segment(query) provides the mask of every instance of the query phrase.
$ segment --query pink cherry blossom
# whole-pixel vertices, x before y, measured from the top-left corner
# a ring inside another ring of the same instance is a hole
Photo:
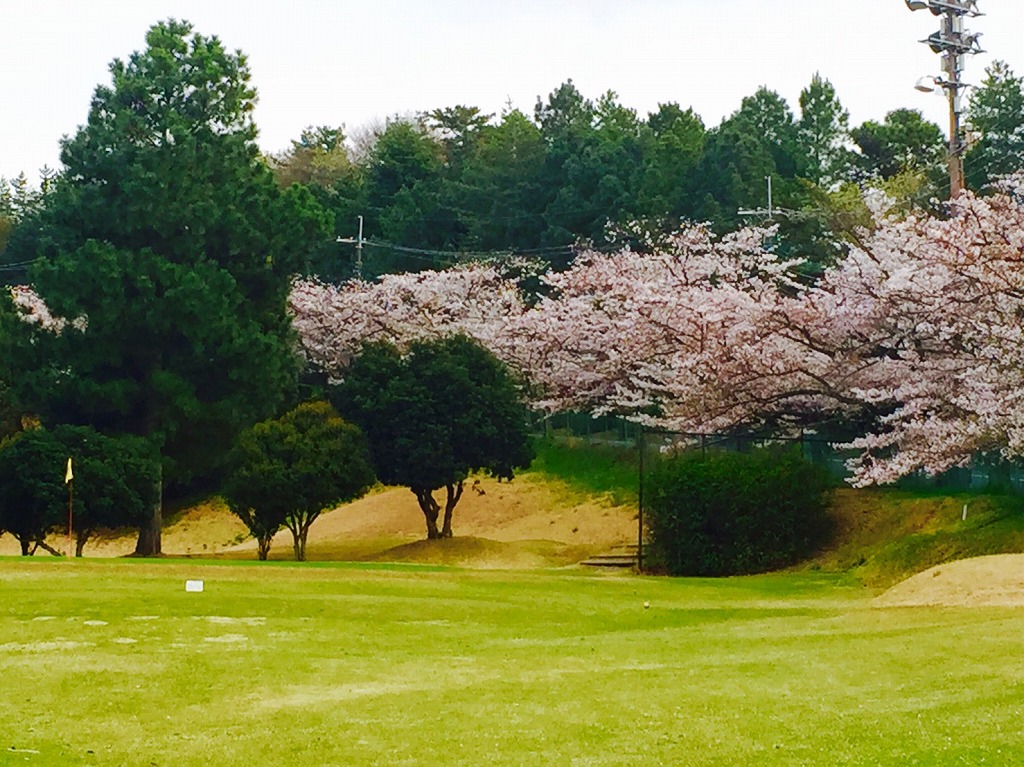
[[[20,313],[22,321],[46,331],[59,335],[70,324],[65,318],[53,315],[45,302],[31,286],[12,286],[10,290],[14,305]],[[87,318],[81,317],[70,322],[71,327],[83,332],[87,326]]]
[[[294,324],[301,338],[303,351],[310,362],[336,381],[364,342],[388,341],[402,347],[413,341],[461,333],[476,339],[488,348],[502,349],[507,335],[508,323],[526,309],[516,283],[501,276],[495,267],[472,264],[440,272],[430,271],[412,274],[384,275],[376,284],[357,280],[338,286],[307,280],[296,280],[288,300]]]

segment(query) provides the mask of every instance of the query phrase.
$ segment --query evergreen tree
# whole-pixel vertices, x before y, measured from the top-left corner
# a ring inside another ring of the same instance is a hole
[[[936,125],[926,120],[918,110],[898,109],[888,113],[882,123],[867,121],[851,131],[851,135],[860,150],[861,171],[871,178],[888,179],[909,171],[924,174],[936,182],[936,189],[945,172],[946,145],[941,129]]]
[[[352,173],[352,166],[345,144],[344,127],[310,126],[303,130],[298,140],[292,140],[292,146],[286,151],[271,158],[275,175],[281,187],[287,187],[294,183],[327,187]]]
[[[507,368],[489,351],[463,335],[413,343],[405,356],[388,344],[369,344],[346,371],[344,381],[332,395],[340,411],[366,432],[376,475],[383,483],[407,486],[415,495],[426,521],[428,539],[452,537],[452,515],[470,473],[482,471],[511,480],[516,469],[528,466],[532,458],[528,429],[528,412],[518,388]],[[443,487],[446,493],[442,523],[438,527],[441,505],[432,494]]]
[[[146,49],[111,65],[112,84],[96,88],[87,123],[61,145],[66,171],[49,196],[27,245],[39,259],[30,274],[41,296],[55,314],[80,321],[60,334],[50,382],[35,393],[37,409],[51,420],[92,425],[101,430],[145,436],[162,452],[163,482],[182,483],[213,472],[238,429],[276,412],[293,392],[298,368],[285,302],[291,279],[302,263],[306,252],[327,235],[327,217],[304,188],[279,189],[256,147],[252,110],[256,100],[244,54],[227,51],[218,39],[194,33],[189,23],[169,20],[149,29]],[[160,554],[160,503],[139,535],[138,554]]]
[[[987,71],[987,77],[981,86],[973,91],[968,116],[972,128],[980,137],[967,153],[964,162],[968,186],[978,191],[994,178],[1024,169],[1024,78],[1016,76],[1006,62],[996,61]]]
[[[73,459],[73,481],[75,556],[80,557],[87,542],[97,530],[140,526],[145,522],[156,499],[156,481],[159,470],[159,456],[147,439],[131,436],[106,436],[89,427],[62,426],[54,427],[50,434],[61,446],[64,455]],[[52,478],[59,482],[63,475],[57,470]]]
[[[503,114],[499,124],[484,127],[462,171],[459,203],[467,228],[465,242],[471,250],[496,250],[510,248],[529,250],[541,247],[544,225],[542,216],[545,203],[544,178],[546,150],[540,129],[520,110],[510,110]]]
[[[801,115],[797,128],[798,146],[801,156],[803,176],[817,185],[827,187],[850,178],[852,174],[854,157],[850,148],[849,113],[841,104],[832,84],[816,73],[809,86],[802,91],[799,99]]]
[[[67,523],[68,499],[64,483],[67,454],[65,447],[44,429],[37,428],[14,435],[0,443],[0,529],[10,532],[19,542],[22,556],[30,556],[40,546],[46,546],[45,539],[48,533],[59,525]]]
[[[738,211],[743,208],[763,208],[766,204],[766,177],[771,176],[773,180],[773,200],[776,206],[790,203],[800,163],[799,158],[797,128],[793,115],[784,99],[776,93],[761,87],[755,94],[742,100],[740,108],[709,134],[699,172],[699,218],[714,222],[717,229],[728,230],[740,225],[741,221]]]
[[[545,246],[567,246],[594,229],[597,216],[597,231],[602,231],[606,220],[605,211],[595,211],[579,196],[590,190],[577,190],[572,187],[569,174],[581,175],[576,167],[592,140],[595,116],[595,105],[583,95],[569,79],[551,93],[545,103],[538,99],[534,116],[545,145],[545,166],[542,178],[542,192],[545,202],[543,215],[546,225],[543,240]]]
[[[367,231],[378,239],[403,247],[424,250],[450,250],[457,246],[463,231],[456,213],[446,206],[442,196],[445,150],[441,142],[429,133],[423,125],[405,120],[397,120],[389,123],[372,148],[364,169],[364,177],[360,198]],[[372,272],[418,270],[446,264],[432,261],[430,256],[401,250],[387,251],[375,247],[372,257],[377,260]]]
[[[546,147],[544,191],[549,200],[543,213],[547,227],[544,236],[545,244],[551,246],[570,245],[578,241],[602,242],[610,224],[632,220],[641,214],[641,189],[644,176],[644,150],[649,141],[649,129],[637,116],[634,110],[622,106],[614,92],[608,91],[595,103],[583,97],[570,80],[550,95],[547,103],[537,103],[536,116]]]
[[[444,148],[445,167],[456,172],[460,170],[466,158],[470,156],[484,130],[488,125],[493,115],[484,114],[476,107],[458,105],[453,107],[433,110],[423,116],[424,125],[441,141]]]
[[[707,134],[701,118],[690,109],[684,111],[677,103],[660,104],[658,111],[649,115],[647,122],[651,136],[645,155],[641,207],[645,214],[666,217],[676,222],[692,217],[696,211],[695,189],[697,169],[703,155]]]
[[[266,560],[274,534],[284,524],[292,533],[296,561],[305,561],[308,530],[323,510],[359,497],[374,483],[374,477],[365,438],[359,428],[342,420],[330,405],[324,402],[308,402],[300,405],[280,418],[260,422],[240,434],[231,455],[231,468],[223,490],[231,509],[246,525],[252,535],[257,538],[259,560]]]
[[[0,176],[0,266],[14,261],[13,253],[6,253],[7,247],[19,225],[37,214],[44,198],[50,189],[55,175],[52,170],[45,166],[41,171],[42,187],[38,190],[32,188],[25,173],[21,172],[18,176],[9,180]],[[0,284],[20,282],[24,275],[24,269],[4,269],[0,274]]]

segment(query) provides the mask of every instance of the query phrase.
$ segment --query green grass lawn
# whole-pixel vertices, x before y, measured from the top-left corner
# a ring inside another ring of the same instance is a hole
[[[538,439],[534,441],[535,457],[528,471],[565,483],[566,487],[583,496],[603,496],[614,504],[635,505],[637,501],[638,477],[637,450],[621,446],[590,444],[577,440],[564,440]]]
[[[1024,551],[1024,500],[1019,495],[982,493],[946,495],[934,492],[891,489],[845,489],[834,494],[831,512],[838,528],[835,542],[805,565],[833,571],[848,572],[867,584],[880,587],[890,586],[912,575],[944,562],[986,555]],[[961,519],[964,505],[968,507],[967,519]]]
[[[350,565],[97,561],[0,561],[0,765],[495,765],[1010,765],[1024,763],[1024,665],[1020,660],[1024,609],[873,609],[870,592],[836,577],[790,574],[715,581],[590,575],[569,571],[507,572]],[[185,593],[185,578],[204,578],[204,594]]]

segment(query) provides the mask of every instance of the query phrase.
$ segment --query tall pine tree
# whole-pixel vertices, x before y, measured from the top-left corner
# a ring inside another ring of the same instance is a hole
[[[252,112],[256,100],[245,55],[227,50],[217,38],[196,34],[188,23],[171,20],[149,29],[146,49],[111,64],[112,84],[96,88],[86,124],[62,143],[63,176],[48,197],[28,246],[39,259],[30,276],[54,314],[81,320],[59,335],[49,386],[37,392],[37,409],[51,420],[88,424],[105,431],[135,433],[151,440],[163,455],[163,481],[182,482],[213,472],[234,435],[246,425],[279,412],[295,384],[298,369],[285,303],[290,281],[308,250],[327,235],[329,220],[304,188],[281,191],[257,150]],[[138,555],[160,554],[160,504],[139,534]]]
[[[995,178],[1024,168],[1024,78],[1016,76],[1006,62],[996,61],[987,71],[987,77],[980,87],[973,91],[968,115],[972,129],[977,133],[978,139],[965,156],[965,170],[969,187],[978,190]]]
[[[829,187],[838,182],[850,180],[853,174],[854,159],[849,131],[849,113],[840,102],[833,85],[816,73],[811,82],[801,93],[799,99],[801,114],[797,127],[798,144],[805,166],[803,170],[804,177],[820,186]]]

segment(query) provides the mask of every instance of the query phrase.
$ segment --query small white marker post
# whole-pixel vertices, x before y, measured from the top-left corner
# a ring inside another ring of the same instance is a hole
[[[201,580],[186,580],[185,587],[185,592],[204,592],[204,582]]]
[[[968,509],[968,504],[965,503],[963,506],[962,515],[962,521],[966,521],[967,517]]]

